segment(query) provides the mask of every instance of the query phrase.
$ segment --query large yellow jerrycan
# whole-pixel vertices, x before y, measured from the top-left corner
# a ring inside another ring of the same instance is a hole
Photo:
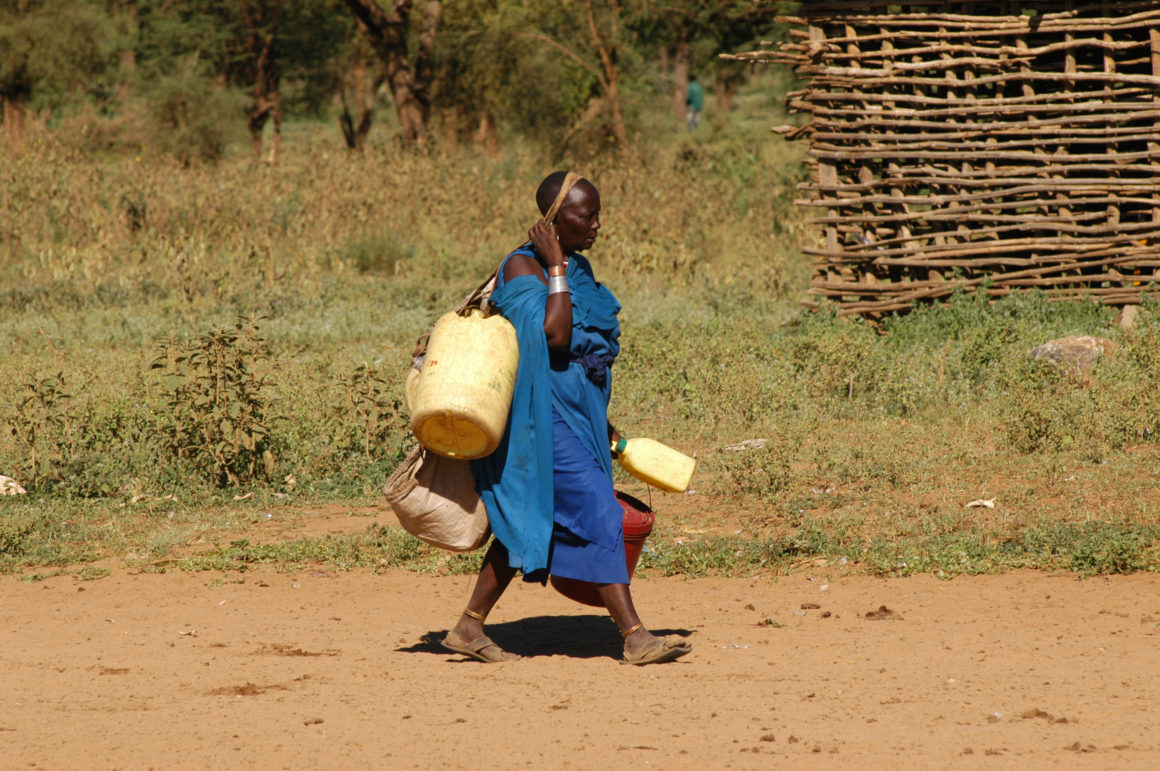
[[[519,358],[517,338],[513,325],[501,316],[485,316],[480,310],[472,310],[467,316],[460,316],[453,312],[445,314],[437,321],[430,335],[421,372],[414,390],[411,427],[419,442],[433,452],[452,458],[469,459],[484,457],[495,450],[503,436],[511,403]]]

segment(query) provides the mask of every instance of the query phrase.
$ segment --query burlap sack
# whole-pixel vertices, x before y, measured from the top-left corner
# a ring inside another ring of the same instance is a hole
[[[491,534],[485,507],[477,492],[468,461],[443,457],[427,450],[421,446],[416,446],[390,477],[384,487],[384,494],[404,529],[421,540],[434,546],[455,552],[469,552],[482,546]]]
[[[491,534],[485,507],[476,490],[468,461],[446,458],[417,445],[392,474],[384,486],[384,494],[404,529],[419,539],[437,547],[456,552],[469,552],[483,545]],[[488,299],[495,286],[498,274],[495,270],[480,285],[460,301],[454,310],[462,315],[470,308],[486,309]],[[420,337],[412,354],[412,368],[421,370],[429,336],[425,334]]]

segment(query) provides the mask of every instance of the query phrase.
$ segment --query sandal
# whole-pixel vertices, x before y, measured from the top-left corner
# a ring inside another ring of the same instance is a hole
[[[649,643],[638,651],[631,652],[625,646],[623,663],[637,665],[670,662],[692,651],[691,644],[676,636],[656,637]]]
[[[517,660],[522,657],[507,652],[494,643],[489,637],[482,635],[466,643],[462,643],[452,638],[452,634],[448,633],[442,642],[442,647],[448,650],[468,657],[475,660],[486,663],[499,663]]]

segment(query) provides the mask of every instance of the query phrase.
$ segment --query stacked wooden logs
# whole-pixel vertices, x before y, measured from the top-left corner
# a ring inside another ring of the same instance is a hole
[[[792,26],[790,41],[739,58],[792,64],[806,87],[787,96],[791,110],[808,115],[805,125],[774,128],[790,138],[808,140],[813,179],[800,186],[809,196],[800,203],[818,210],[819,244],[807,252],[816,259],[807,307],[828,299],[842,313],[875,316],[946,297],[960,289],[984,291],[993,297],[1036,286],[1054,298],[1092,297],[1109,304],[1137,303],[1160,276],[1160,9],[1156,2],[962,2],[805,2],[800,16],[783,18]]]

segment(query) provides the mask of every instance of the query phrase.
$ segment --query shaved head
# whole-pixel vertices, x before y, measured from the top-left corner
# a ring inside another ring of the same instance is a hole
[[[560,170],[549,174],[540,184],[536,192],[536,202],[542,216],[546,214],[556,199],[569,172]],[[577,189],[583,186],[596,190],[594,186],[587,179],[580,179],[568,194],[570,199]]]

